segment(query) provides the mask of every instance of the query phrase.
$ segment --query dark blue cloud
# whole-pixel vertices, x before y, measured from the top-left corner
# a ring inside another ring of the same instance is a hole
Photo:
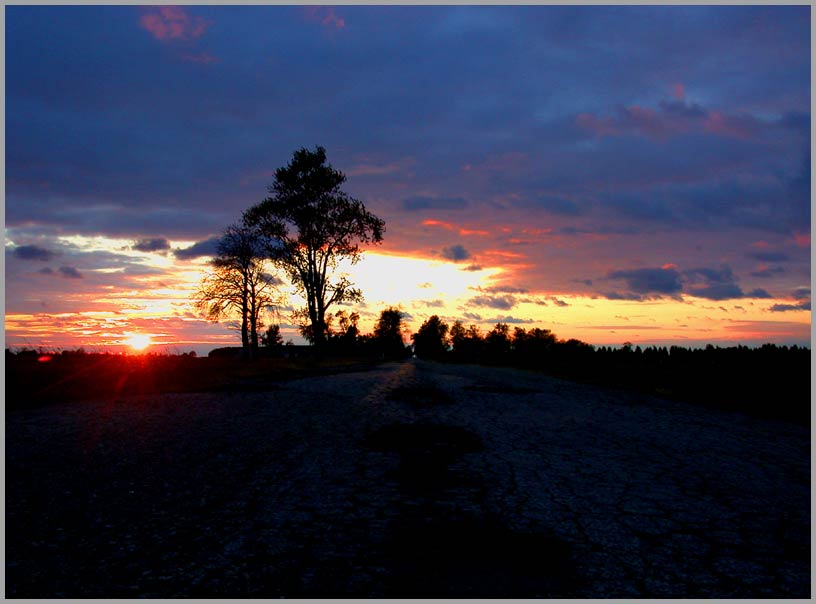
[[[174,250],[175,257],[181,259],[192,259],[207,256],[213,256],[217,254],[218,250],[218,246],[221,240],[221,237],[214,237],[198,242],[187,248],[178,249]]]
[[[157,252],[168,251],[171,247],[170,242],[165,238],[158,237],[160,238],[152,238],[142,239],[135,242],[132,247],[135,250],[145,252]]]
[[[772,297],[769,292],[761,288],[756,288],[746,293],[737,283],[737,278],[729,267],[724,267],[719,269],[705,268],[697,268],[683,271],[684,282],[684,292],[694,296],[717,301],[722,300],[744,298],[768,298]]]
[[[532,204],[536,207],[551,213],[559,215],[574,216],[584,213],[582,207],[574,201],[561,197],[547,195],[536,198]]]
[[[763,279],[767,279],[782,275],[786,273],[786,270],[782,267],[769,267],[757,270],[750,273],[751,276]]]
[[[470,299],[468,303],[476,306],[487,307],[504,310],[508,310],[512,308],[516,305],[517,301],[512,295],[508,295],[504,296],[477,296]]]
[[[465,260],[472,255],[460,244],[442,248],[442,254],[444,258],[457,262]]]
[[[747,255],[751,258],[765,262],[782,262],[789,261],[790,257],[787,253],[771,251],[752,251]]]
[[[466,199],[455,197],[446,197],[438,198],[423,196],[415,196],[403,200],[403,208],[408,211],[415,211],[429,209],[437,209],[441,210],[452,209],[464,209],[469,205]]]
[[[68,266],[63,266],[58,269],[59,274],[64,277],[70,279],[80,279],[84,277],[76,268]]]
[[[797,304],[776,304],[771,306],[769,310],[772,312],[778,312],[799,311],[803,310],[810,311],[811,309],[811,301],[805,301]]]
[[[615,280],[624,280],[631,291],[640,294],[672,295],[677,294],[683,289],[678,271],[672,268],[645,268],[641,269],[611,271],[606,277]]]
[[[484,319],[484,322],[492,323],[521,324],[528,324],[534,323],[538,322],[532,319],[527,319],[519,318],[508,315],[497,315],[496,317]]]
[[[651,297],[674,296],[686,294],[711,300],[722,300],[742,298],[770,298],[772,294],[759,287],[746,293],[737,283],[737,279],[730,267],[714,268],[702,267],[680,271],[671,266],[661,268],[650,268],[614,271],[607,274],[607,279],[624,280],[630,292],[606,292],[602,295],[609,299],[624,300],[643,300]]]
[[[15,257],[24,260],[45,261],[49,261],[55,257],[56,253],[48,249],[33,245],[25,245],[15,247],[12,252]]]

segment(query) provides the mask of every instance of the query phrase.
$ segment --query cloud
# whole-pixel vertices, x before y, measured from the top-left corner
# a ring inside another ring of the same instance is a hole
[[[770,307],[770,312],[778,312],[799,311],[803,310],[810,311],[811,309],[811,301],[804,301],[797,304],[776,304]]]
[[[518,324],[528,324],[537,322],[533,319],[529,319],[519,318],[507,315],[503,316],[498,316],[491,318],[485,319],[484,322],[495,323]]]
[[[54,270],[49,267],[45,267],[37,271],[38,273],[46,275],[50,275],[54,274]]]
[[[611,271],[607,276],[608,279],[625,281],[629,289],[636,293],[641,294],[676,295],[682,291],[682,285],[678,271],[673,268],[645,268],[641,269]]]
[[[536,207],[557,215],[574,216],[583,213],[583,209],[576,203],[566,198],[548,195],[544,195],[537,198],[533,203]]]
[[[767,290],[760,288],[756,288],[746,293],[745,292],[744,297],[749,298],[753,298],[768,299],[773,297]]]
[[[444,301],[440,300],[434,300],[428,301],[424,300],[419,302],[421,304],[429,308],[441,308],[445,306]]]
[[[765,262],[784,262],[790,260],[790,256],[786,253],[780,252],[766,251],[760,250],[751,252],[747,255],[751,258]]]
[[[83,276],[76,268],[68,266],[63,266],[58,269],[58,273],[65,278],[74,279],[82,279]]]
[[[794,290],[792,296],[797,299],[807,299],[811,297],[811,289],[807,287],[801,287]]]
[[[731,269],[727,267],[716,269],[705,267],[690,269],[679,272],[673,264],[658,268],[650,268],[610,272],[606,279],[623,279],[631,292],[607,292],[602,294],[608,299],[617,300],[641,300],[668,295],[674,297],[684,294],[715,301],[742,298],[771,298],[770,294],[762,288],[757,288],[747,292],[743,291],[736,282],[737,280]]]
[[[211,22],[202,18],[188,15],[184,8],[177,6],[160,6],[147,9],[140,19],[141,26],[159,40],[173,40],[177,39],[184,40],[196,39],[203,35]]]
[[[475,272],[483,270],[483,267],[480,265],[472,264],[460,269],[462,270],[470,272]]]
[[[570,305],[566,302],[555,297],[550,297],[549,300],[553,302],[556,306],[562,307],[566,307]]]
[[[611,292],[604,292],[601,295],[608,299],[613,300],[643,301],[644,297],[640,295],[631,293]]]
[[[179,259],[186,260],[207,256],[213,256],[217,254],[217,247],[221,239],[220,237],[214,237],[198,242],[187,248],[177,249],[173,251],[174,256]]]
[[[17,258],[23,260],[45,261],[49,261],[54,258],[57,254],[50,250],[34,245],[25,245],[21,246],[18,246],[13,249],[12,254]]]
[[[518,287],[507,285],[495,285],[497,286],[481,287],[470,288],[482,292],[495,294],[498,293],[523,294],[529,291],[525,288]]]
[[[171,246],[169,241],[165,238],[149,238],[147,239],[142,239],[137,241],[133,244],[132,249],[143,252],[160,252],[170,250]]]
[[[736,278],[730,268],[726,267],[720,269],[702,268],[697,268],[684,271],[685,284],[684,293],[698,297],[716,301],[729,299],[748,298],[770,298],[771,296],[766,290],[758,288],[746,293],[736,284]]]
[[[325,27],[336,29],[342,29],[346,26],[344,18],[337,14],[333,6],[318,6],[312,5],[302,7],[302,11],[306,16],[307,20],[314,22],[318,22]]]
[[[515,306],[517,302],[514,296],[510,295],[504,296],[477,296],[469,300],[469,304],[505,310],[509,310]]]
[[[764,267],[750,273],[751,276],[763,279],[770,278],[775,276],[784,274],[787,271],[782,267]]]
[[[481,321],[482,319],[481,315],[474,313],[468,312],[464,312],[463,314],[464,318],[466,318],[475,321]]]
[[[416,211],[430,209],[463,209],[469,206],[468,201],[460,197],[440,197],[418,196],[413,196],[403,200],[402,205],[404,210],[409,211]]]
[[[635,135],[662,141],[674,136],[693,133],[712,134],[720,137],[747,140],[755,138],[762,129],[774,126],[773,122],[765,122],[749,114],[741,113],[728,113],[720,111],[710,111],[699,105],[689,103],[683,98],[675,96],[675,100],[665,100],[659,103],[657,108],[653,108],[636,105],[618,107],[612,116],[601,116],[586,112],[576,115],[575,122],[577,126],[599,138],[603,137]]]
[[[447,259],[457,262],[465,260],[471,256],[471,255],[462,245],[459,244],[451,246],[442,248],[442,255]]]

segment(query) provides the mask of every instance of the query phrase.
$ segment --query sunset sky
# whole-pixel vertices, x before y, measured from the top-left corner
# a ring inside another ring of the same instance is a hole
[[[344,189],[386,221],[385,240],[349,271],[366,296],[360,311],[362,332],[388,304],[401,307],[412,332],[431,314],[488,329],[497,322],[547,329],[594,344],[722,345],[776,343],[809,345],[811,312],[810,6],[563,7],[319,6],[5,7],[5,346],[116,350],[137,336],[149,336],[155,350],[205,352],[213,347],[241,344],[237,332],[197,317],[190,302],[220,231],[265,197],[275,169],[287,164],[296,148],[325,146],[330,163],[349,177]],[[284,338],[300,343],[286,307],[281,309]]]

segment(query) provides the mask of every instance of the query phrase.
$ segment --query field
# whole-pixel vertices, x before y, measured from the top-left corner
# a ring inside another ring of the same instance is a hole
[[[349,370],[371,365],[366,359],[351,357],[335,357],[318,360],[313,358],[262,358],[249,363],[236,358],[216,358],[181,355],[128,355],[85,353],[47,354],[6,354],[6,409],[27,408],[55,402],[79,401],[103,398],[114,399],[132,395],[189,392],[231,392],[265,388],[282,380],[341,370]]]

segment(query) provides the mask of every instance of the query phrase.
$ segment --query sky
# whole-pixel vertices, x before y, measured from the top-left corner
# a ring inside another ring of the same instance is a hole
[[[357,310],[365,333],[386,306],[399,306],[411,332],[432,314],[489,329],[497,322],[550,329],[558,336],[603,345],[805,344],[810,343],[811,297],[810,6],[49,6],[5,6],[5,346],[118,350],[135,335],[149,336],[156,351],[184,352],[240,343],[235,329],[199,317],[190,303],[221,231],[266,196],[275,172],[300,148],[326,147],[329,163],[348,177],[343,188],[386,222],[385,240],[347,271],[366,297]],[[288,312],[298,304],[284,284],[279,318],[284,338],[301,344]]]

